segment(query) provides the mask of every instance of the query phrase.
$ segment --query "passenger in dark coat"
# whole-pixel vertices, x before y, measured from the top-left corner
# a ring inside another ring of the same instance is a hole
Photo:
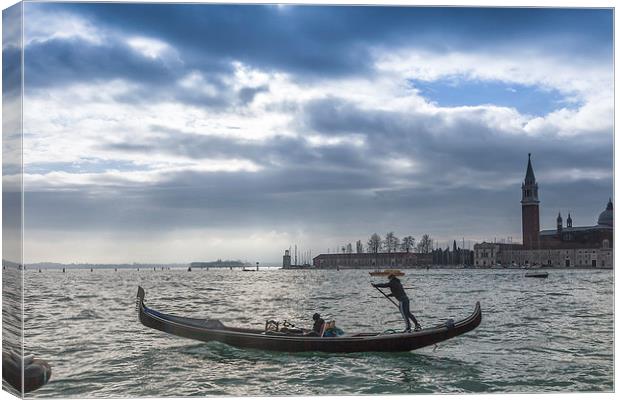
[[[319,313],[315,313],[312,318],[313,318],[314,322],[312,331],[307,332],[304,336],[322,336],[323,330],[325,323],[324,319],[322,319]]]
[[[381,288],[389,288],[391,292],[388,296],[394,296],[399,302],[399,309],[403,318],[406,323],[406,327],[405,332],[411,332],[411,328],[410,319],[414,324],[416,332],[422,328],[414,316],[410,311],[410,304],[409,299],[406,294],[399,279],[394,275],[388,275],[389,282],[382,284],[373,284],[374,287]]]
[[[320,336],[323,330],[323,327],[325,323],[324,319],[322,319],[319,313],[315,313],[313,316],[314,323],[313,328],[313,333],[316,333],[317,336]]]

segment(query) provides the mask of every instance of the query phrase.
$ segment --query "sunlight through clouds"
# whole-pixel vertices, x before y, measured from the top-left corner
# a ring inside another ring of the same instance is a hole
[[[490,231],[516,235],[510,219],[518,218],[518,189],[528,152],[533,154],[542,191],[568,192],[568,184],[579,184],[591,198],[579,200],[574,211],[593,215],[610,195],[614,108],[609,10],[476,9],[465,16],[456,9],[377,7],[170,5],[47,3],[28,3],[25,7],[29,23],[25,30],[24,163],[30,232],[55,231],[69,243],[82,232],[117,229],[138,237],[148,230],[154,243],[166,243],[165,231],[173,230],[182,236],[227,230],[235,243],[252,230],[259,232],[261,245],[249,250],[254,258],[278,259],[285,243],[301,238],[295,230],[302,228],[309,247],[316,248],[342,237],[363,238],[374,231],[392,230],[414,235],[428,233],[440,239],[444,234],[428,215],[440,215],[470,229],[480,238]],[[469,218],[450,209],[445,198],[458,198],[461,207],[502,206],[511,214],[500,222],[490,213]],[[201,258],[218,257],[214,246],[204,249]],[[49,260],[48,250],[41,246],[36,257]],[[368,225],[363,219],[370,214],[379,222]],[[178,244],[178,254],[191,249]],[[125,218],[99,217],[119,214]]]

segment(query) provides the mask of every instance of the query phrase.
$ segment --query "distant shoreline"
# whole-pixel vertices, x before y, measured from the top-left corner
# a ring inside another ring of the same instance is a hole
[[[532,268],[516,267],[477,267],[447,266],[442,265],[440,266],[434,265],[436,266],[424,267],[396,268],[404,272],[412,270],[524,270],[528,271],[545,270],[613,270],[613,267],[589,267],[585,266],[575,267],[549,266]],[[341,267],[340,270],[354,270],[373,271],[378,269],[373,267],[363,268],[347,268]],[[315,269],[318,270],[337,270],[334,268],[325,268],[323,269]],[[386,267],[381,269],[394,269],[394,267]],[[314,268],[306,268],[306,270],[310,269],[315,270]]]
[[[516,267],[466,267],[450,265],[437,265],[426,267],[397,268],[404,272],[408,271],[453,270],[467,270],[471,271],[492,270],[514,270],[533,271],[556,270],[613,270],[613,267],[589,267],[585,266],[575,267],[549,266],[532,268]],[[167,266],[131,266],[121,265],[89,266],[69,266],[39,267],[35,265],[26,265],[25,271],[56,271],[69,270],[73,271],[80,270],[138,270],[151,271],[182,270],[187,270],[189,266],[185,265],[174,264]],[[294,268],[283,268],[279,266],[261,266],[260,270],[308,271],[343,271],[358,270],[364,272],[369,272],[389,268],[361,267],[340,267],[339,270],[335,268],[316,268],[312,267]],[[230,270],[232,269],[228,267],[215,267],[205,268],[197,267],[192,269],[197,271]],[[7,265],[2,270],[17,270],[19,266]],[[233,267],[232,270],[236,270],[242,271],[244,267]]]

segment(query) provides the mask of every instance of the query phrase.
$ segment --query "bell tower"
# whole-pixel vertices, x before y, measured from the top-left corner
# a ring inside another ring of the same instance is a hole
[[[528,161],[525,179],[522,185],[522,198],[521,202],[522,208],[522,228],[523,244],[525,248],[535,248],[538,246],[539,234],[539,210],[538,187],[535,178],[531,162],[531,153],[528,153]]]

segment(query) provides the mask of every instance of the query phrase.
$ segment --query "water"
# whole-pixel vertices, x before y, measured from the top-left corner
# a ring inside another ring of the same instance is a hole
[[[431,347],[408,353],[389,354],[369,353],[335,355],[318,353],[292,354],[239,349],[217,343],[207,344],[173,336],[144,327],[138,321],[134,301],[138,284],[146,289],[146,304],[160,311],[186,316],[217,318],[230,325],[264,326],[265,318],[287,319],[310,327],[313,312],[335,319],[344,331],[380,331],[404,326],[395,307],[370,286],[368,271],[296,271],[270,270],[255,272],[196,269],[190,273],[184,270],[108,270],[26,271],[25,276],[25,350],[49,361],[53,368],[52,380],[29,397],[120,397],[155,396],[375,394],[434,393],[613,391],[613,271],[596,270],[552,270],[548,279],[525,278],[522,270],[452,270],[408,271],[402,280],[412,299],[412,311],[424,326],[439,323],[449,318],[460,319],[472,313],[476,300],[482,303],[483,323],[474,331]]]

